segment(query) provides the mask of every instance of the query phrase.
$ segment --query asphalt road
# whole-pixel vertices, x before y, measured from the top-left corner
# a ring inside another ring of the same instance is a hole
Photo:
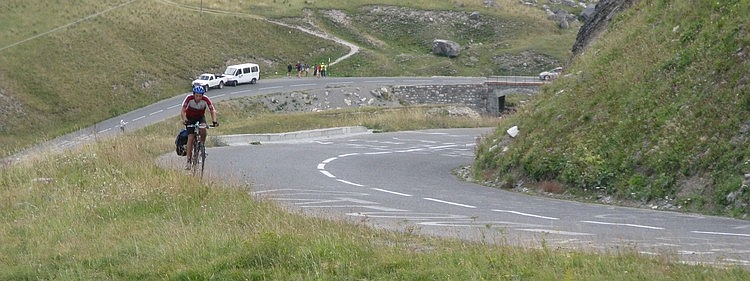
[[[581,203],[533,196],[481,186],[463,181],[452,175],[452,169],[472,163],[476,138],[492,130],[486,129],[449,129],[388,133],[362,134],[323,139],[213,148],[208,149],[207,176],[249,185],[252,195],[278,202],[289,209],[311,215],[344,220],[391,230],[515,245],[617,252],[637,252],[645,255],[664,256],[688,263],[702,263],[750,267],[750,222],[719,217]],[[178,168],[184,159],[168,155],[167,161]]]
[[[472,162],[476,138],[492,129],[452,129],[409,132],[346,135],[335,138],[270,143],[254,146],[233,146],[208,149],[207,177],[248,184],[253,195],[282,203],[286,207],[311,215],[342,219],[392,230],[533,247],[547,247],[612,251],[636,251],[645,255],[664,255],[681,261],[750,267],[750,222],[727,218],[579,203],[532,196],[486,187],[462,181],[451,174],[453,169]],[[212,90],[207,94],[215,101],[237,97],[346,85],[404,85],[484,83],[488,78],[425,77],[421,78],[302,78],[262,80],[257,84]],[[137,129],[178,115],[182,94],[59,138],[14,157],[20,158],[40,150],[60,150],[93,140],[114,136],[119,133],[121,119],[125,124],[124,131]],[[184,160],[169,152],[162,160],[179,168]]]

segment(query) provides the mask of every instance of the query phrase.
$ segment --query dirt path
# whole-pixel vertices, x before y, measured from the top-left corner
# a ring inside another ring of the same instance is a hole
[[[306,33],[347,46],[351,50],[345,55],[338,58],[328,65],[334,65],[346,59],[359,52],[359,46],[332,35],[322,32],[313,30],[300,26],[286,23],[279,21],[271,20],[261,16],[252,14],[244,13],[232,12],[196,7],[177,3],[167,0],[160,0],[158,1],[168,5],[175,6],[184,9],[206,13],[230,15],[234,15],[247,17],[260,20],[263,20],[273,24],[299,30]]]

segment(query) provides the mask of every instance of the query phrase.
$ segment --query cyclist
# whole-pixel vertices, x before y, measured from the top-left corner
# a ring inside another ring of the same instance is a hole
[[[215,109],[210,100],[205,94],[205,88],[198,86],[194,86],[192,90],[192,95],[188,95],[183,102],[182,105],[181,115],[184,125],[191,125],[200,122],[199,132],[201,141],[205,141],[207,134],[206,125],[205,110],[209,109],[213,127],[220,125],[217,121],[216,113]],[[188,129],[189,132],[187,146],[187,159],[186,170],[191,169],[192,149],[195,132]]]

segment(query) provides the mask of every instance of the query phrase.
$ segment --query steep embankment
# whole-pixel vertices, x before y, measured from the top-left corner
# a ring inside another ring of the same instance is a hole
[[[747,144],[750,137],[750,36],[747,31],[750,26],[750,1],[660,1],[642,0],[638,1],[601,1],[612,4],[634,4],[621,14],[608,12],[601,22],[613,19],[606,30],[590,46],[579,37],[578,54],[572,61],[564,76],[544,89],[539,99],[523,108],[517,115],[506,120],[505,127],[481,146],[476,163],[477,171],[485,180],[509,187],[520,186],[522,181],[530,179],[543,190],[605,201],[617,200],[637,205],[677,210],[690,210],[747,217],[750,210],[750,149]],[[513,140],[503,130],[518,124],[521,134]],[[590,35],[598,35],[597,28],[591,28]]]

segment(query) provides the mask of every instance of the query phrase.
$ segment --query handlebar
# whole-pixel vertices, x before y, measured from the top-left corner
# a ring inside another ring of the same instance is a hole
[[[199,122],[194,123],[196,124],[190,124],[184,125],[188,128],[196,128],[194,127],[202,128],[214,128],[218,126],[213,126],[213,124],[206,124],[206,126],[205,127],[201,127]]]

